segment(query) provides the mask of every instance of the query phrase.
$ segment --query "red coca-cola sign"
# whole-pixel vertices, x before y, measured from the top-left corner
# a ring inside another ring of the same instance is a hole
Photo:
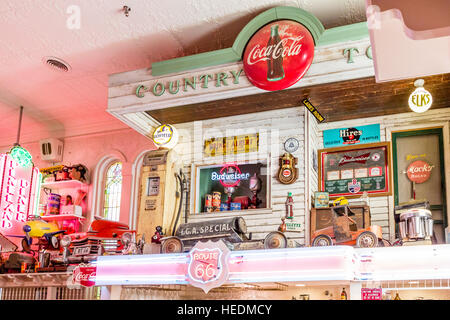
[[[243,61],[245,74],[252,84],[262,89],[270,91],[281,90],[290,87],[303,77],[313,61],[314,53],[314,41],[312,36],[308,29],[301,24],[297,22],[289,20],[280,20],[268,24],[256,32],[249,41],[244,52]]]
[[[91,287],[95,285],[96,270],[96,266],[87,266],[81,265],[74,268],[73,273],[73,280],[72,278],[73,283],[87,287]]]
[[[434,166],[422,160],[418,160],[413,162],[408,166],[407,171],[407,176],[410,181],[417,183],[423,183],[427,181],[429,179],[431,175],[431,171]]]

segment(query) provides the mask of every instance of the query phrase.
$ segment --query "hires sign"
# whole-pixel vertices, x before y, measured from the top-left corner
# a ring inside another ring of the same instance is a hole
[[[28,218],[35,214],[39,200],[38,197],[40,178],[40,174],[38,169],[34,167],[22,167],[8,154],[0,154],[0,229],[7,229],[10,231],[17,231],[12,229],[16,229],[20,233],[22,224],[26,222]],[[15,224],[19,225],[16,228]]]

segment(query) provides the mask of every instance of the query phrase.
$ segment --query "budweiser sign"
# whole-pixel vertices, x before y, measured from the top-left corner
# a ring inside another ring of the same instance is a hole
[[[370,153],[365,153],[367,154],[359,155],[354,157],[345,155],[341,158],[339,162],[339,166],[350,163],[360,163],[365,164],[370,157]]]
[[[409,180],[416,183],[423,183],[427,181],[430,177],[431,176],[431,172],[434,166],[429,164],[426,162],[422,160],[418,160],[413,162],[408,166],[407,171],[406,173]]]
[[[289,20],[280,20],[268,24],[256,32],[249,41],[243,54],[244,72],[251,83],[262,89],[272,91],[285,89],[293,85],[306,73],[312,62],[314,54],[314,41],[310,32],[301,24],[297,22]]]

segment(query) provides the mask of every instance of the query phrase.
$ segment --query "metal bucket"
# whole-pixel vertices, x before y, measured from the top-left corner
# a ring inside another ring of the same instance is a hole
[[[427,219],[424,221],[425,229],[425,233],[426,237],[430,237],[430,239],[433,235],[433,219]]]
[[[400,221],[399,224],[399,228],[400,234],[402,239],[406,239],[408,238],[407,231],[407,225],[406,221]]]
[[[410,217],[407,222],[408,224],[409,238],[416,239],[425,238],[425,229],[423,221],[424,220],[420,217]]]

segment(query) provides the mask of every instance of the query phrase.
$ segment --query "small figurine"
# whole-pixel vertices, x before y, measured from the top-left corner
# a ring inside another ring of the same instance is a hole
[[[249,188],[253,194],[251,201],[250,208],[254,209],[259,207],[258,206],[263,202],[257,197],[258,192],[261,190],[261,180],[257,175],[255,172],[254,174],[251,178],[250,177]]]
[[[162,228],[161,226],[157,226],[156,229],[156,230],[151,240],[152,243],[161,244],[160,238],[161,239],[163,235]]]
[[[283,217],[281,219],[282,221],[282,223],[279,227],[278,231],[282,232],[284,233],[287,229],[287,227],[285,221],[285,219],[287,218]]]
[[[293,193],[289,192],[287,198],[285,205],[286,205],[286,218],[288,219],[292,219],[293,217],[293,201],[292,194]]]

